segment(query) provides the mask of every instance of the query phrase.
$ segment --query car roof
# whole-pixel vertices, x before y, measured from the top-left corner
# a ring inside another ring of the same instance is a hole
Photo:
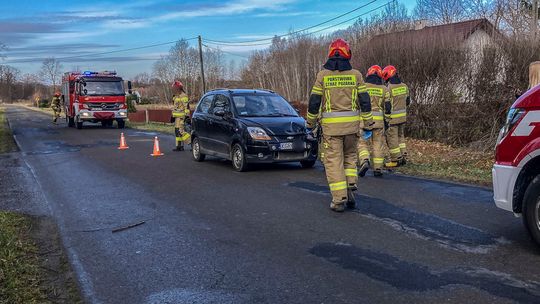
[[[221,93],[240,94],[276,94],[276,93],[270,90],[260,89],[231,89],[221,88],[219,89],[215,89],[208,92],[207,93]]]

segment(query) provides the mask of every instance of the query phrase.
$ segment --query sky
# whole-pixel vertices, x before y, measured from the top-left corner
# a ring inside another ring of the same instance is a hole
[[[220,1],[126,0],[105,1],[101,0],[87,1],[44,0],[38,1],[19,0],[0,2],[0,41],[8,47],[3,53],[6,57],[0,60],[0,64],[8,64],[17,68],[23,73],[37,73],[44,58],[54,57],[60,60],[65,70],[115,70],[127,79],[141,72],[151,72],[152,63],[167,53],[173,42],[183,38],[188,39],[201,35],[208,47],[219,48],[224,51],[226,60],[243,61],[253,50],[265,48],[265,45],[252,46],[230,46],[213,44],[210,40],[237,42],[263,39],[315,25],[373,1],[369,0],[346,1],[342,0],[327,1],[285,0],[226,0]],[[377,0],[358,11],[312,30],[319,30],[367,12],[388,2],[388,0]],[[163,44],[154,47],[121,52],[114,51],[150,45]],[[410,9],[414,8],[415,0],[398,0]],[[352,21],[319,33],[342,29],[350,25]],[[84,56],[103,52],[114,52],[108,54]],[[196,47],[197,40],[188,41]]]

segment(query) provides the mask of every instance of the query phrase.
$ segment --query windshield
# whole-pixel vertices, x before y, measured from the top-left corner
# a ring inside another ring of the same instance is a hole
[[[122,81],[86,81],[85,87],[84,85],[82,91],[83,95],[95,96],[104,95],[110,96],[113,95],[125,95],[125,93]]]
[[[239,116],[250,117],[269,117],[298,116],[297,112],[295,110],[285,99],[278,95],[263,94],[265,95],[257,94],[242,94],[242,95],[233,95],[233,101],[239,115]]]

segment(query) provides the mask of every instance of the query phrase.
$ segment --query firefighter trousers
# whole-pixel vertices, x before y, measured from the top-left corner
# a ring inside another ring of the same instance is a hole
[[[53,122],[56,122],[59,117],[60,119],[61,110],[57,108],[53,108]]]
[[[398,131],[399,145],[402,156],[406,157],[408,155],[407,151],[407,147],[406,145],[404,132],[405,128],[405,123],[398,125]]]
[[[359,139],[358,134],[353,134],[341,136],[328,136],[323,134],[323,145],[326,147],[324,153],[325,153],[324,164],[327,178],[332,196],[332,201],[337,204],[341,204],[347,201],[347,189],[350,188],[356,187],[358,178],[357,173],[357,147]]]
[[[399,131],[400,125],[405,125],[403,124],[397,124],[395,125],[390,125],[387,130],[386,133],[386,138],[389,149],[391,162],[398,162],[402,156],[400,147],[399,138]]]
[[[369,142],[365,140],[363,136],[363,131],[359,134],[358,147],[357,149],[358,153],[358,160],[361,165],[364,161],[369,161],[370,157],[370,153],[368,143]]]
[[[385,138],[384,129],[382,128],[376,128],[374,129],[373,130],[372,140],[373,154],[373,169],[378,170],[378,169],[382,169],[384,165],[384,152]]]
[[[175,126],[176,146],[179,147],[183,147],[184,143],[185,142],[190,138],[190,134],[185,131],[184,118],[180,117],[176,117],[175,120]]]

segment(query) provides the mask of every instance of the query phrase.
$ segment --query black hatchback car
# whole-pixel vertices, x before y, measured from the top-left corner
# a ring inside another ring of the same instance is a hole
[[[219,89],[208,92],[201,98],[192,117],[192,154],[195,161],[203,161],[206,155],[215,156],[231,160],[235,171],[245,171],[250,163],[300,162],[303,167],[308,168],[315,164],[317,157],[317,140],[307,132],[305,121],[285,99],[272,91],[239,89]]]

